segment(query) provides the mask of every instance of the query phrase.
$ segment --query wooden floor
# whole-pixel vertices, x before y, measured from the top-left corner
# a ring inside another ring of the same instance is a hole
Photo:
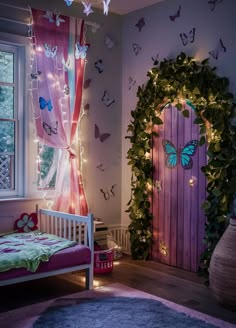
[[[94,286],[102,286],[117,282],[163,298],[196,310],[235,324],[236,328],[236,312],[226,309],[218,304],[212,294],[210,288],[204,285],[205,279],[196,274],[151,261],[134,261],[128,256],[123,256],[119,261],[115,261],[113,272],[106,274],[95,275]],[[9,310],[63,296],[78,292],[84,290],[84,274],[80,273],[73,273],[56,277],[46,278],[35,281],[27,282],[10,286],[0,287],[0,293],[5,297],[0,297],[0,312],[10,311]]]

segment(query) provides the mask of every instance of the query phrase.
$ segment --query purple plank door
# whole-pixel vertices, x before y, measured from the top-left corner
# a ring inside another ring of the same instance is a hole
[[[206,197],[206,179],[201,171],[201,167],[206,164],[206,146],[197,146],[193,140],[200,140],[199,131],[199,126],[194,124],[195,115],[194,111],[189,107],[190,118],[186,118],[174,107],[170,106],[163,110],[162,117],[164,124],[156,128],[160,136],[154,140],[153,147],[154,181],[153,204],[153,235],[152,258],[163,263],[195,272],[198,270],[200,262],[200,256],[204,248],[203,240],[204,234],[205,217],[201,206]],[[191,155],[185,154],[190,141],[189,148],[196,149],[195,154]],[[181,158],[185,155],[186,163],[183,167],[181,163]]]

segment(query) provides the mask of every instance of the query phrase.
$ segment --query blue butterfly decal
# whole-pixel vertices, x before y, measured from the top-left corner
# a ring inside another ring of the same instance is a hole
[[[67,6],[71,6],[74,0],[63,0],[66,2]]]
[[[47,107],[48,109],[48,111],[52,111],[53,107],[50,98],[48,102],[42,97],[39,97],[39,99],[40,109],[43,110]]]
[[[85,59],[87,54],[88,46],[89,45],[80,45],[79,41],[78,43],[75,44],[75,58],[77,59],[82,58],[80,59]]]
[[[192,140],[185,145],[184,148],[179,151],[176,149],[172,142],[166,139],[162,139],[162,145],[165,152],[167,156],[166,157],[166,167],[170,168],[171,169],[177,166],[179,160],[184,170],[191,169],[193,165],[193,161],[191,157],[195,155],[198,145],[198,140]]]

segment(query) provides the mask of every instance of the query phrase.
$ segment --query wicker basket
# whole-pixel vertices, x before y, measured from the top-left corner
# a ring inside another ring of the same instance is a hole
[[[107,249],[109,250],[104,250],[94,251],[94,273],[98,273],[98,274],[111,272],[113,269],[113,249]]]
[[[219,303],[232,310],[236,310],[236,219],[231,219],[229,225],[221,238],[216,246],[214,251],[212,255],[209,270],[209,277],[210,287]]]

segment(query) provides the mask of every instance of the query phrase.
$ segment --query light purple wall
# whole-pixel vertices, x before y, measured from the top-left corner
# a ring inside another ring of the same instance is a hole
[[[236,0],[224,0],[216,6],[212,12],[207,0],[168,0],[149,7],[132,13],[125,16],[123,22],[123,33],[122,84],[122,195],[121,206],[122,224],[129,224],[129,219],[128,215],[125,211],[130,197],[130,169],[127,165],[126,155],[130,145],[125,138],[127,134],[127,127],[131,119],[130,115],[130,111],[135,109],[137,101],[136,92],[138,87],[147,81],[146,73],[152,66],[152,58],[158,54],[159,62],[166,58],[175,58],[180,52],[184,52],[188,55],[196,57],[198,61],[210,56],[208,53],[216,48],[220,38],[226,48],[226,52],[220,52],[218,60],[211,58],[210,63],[217,68],[217,73],[221,76],[227,76],[230,80],[230,88],[233,93],[236,93],[236,68],[235,61],[236,55],[235,28]],[[180,33],[185,33],[187,36],[192,28],[196,28],[194,42],[184,46],[180,37]],[[135,42],[141,46],[141,50],[139,54],[135,56],[132,46]],[[145,24],[140,32],[136,25],[143,16]],[[174,16],[177,12],[181,4],[180,16],[171,22],[170,16]],[[129,77],[137,82],[129,91]]]

